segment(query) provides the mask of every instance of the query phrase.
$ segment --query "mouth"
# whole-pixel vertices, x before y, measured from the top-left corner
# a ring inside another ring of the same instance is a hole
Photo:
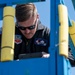
[[[28,33],[30,34],[25,34],[27,33],[23,34],[28,37],[32,36],[32,34]]]

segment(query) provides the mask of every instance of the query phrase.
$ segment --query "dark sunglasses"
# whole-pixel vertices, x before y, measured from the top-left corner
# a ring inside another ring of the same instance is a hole
[[[35,29],[36,24],[36,20],[35,23],[35,24],[28,27],[24,27],[18,24],[17,26],[20,30],[24,30],[28,29],[31,30]]]
[[[31,30],[35,28],[35,25],[34,25],[27,27],[19,26],[17,27],[21,30],[25,30],[27,29]]]

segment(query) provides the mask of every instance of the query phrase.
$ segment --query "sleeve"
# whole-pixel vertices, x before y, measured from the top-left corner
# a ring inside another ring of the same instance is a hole
[[[47,41],[48,39],[48,48],[50,45],[50,29],[46,28],[46,36],[45,34]]]
[[[50,29],[46,27],[45,27],[43,31],[44,35],[44,39],[48,40],[47,41],[46,52],[49,53],[48,49],[50,45]]]
[[[72,53],[70,47],[69,49],[69,54],[68,52],[69,57],[68,58],[72,67],[75,67],[75,60]]]

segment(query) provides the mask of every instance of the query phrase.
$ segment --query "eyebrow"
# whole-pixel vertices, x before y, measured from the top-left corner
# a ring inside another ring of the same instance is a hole
[[[19,25],[17,21],[16,23],[16,27],[20,26],[23,27],[25,26],[22,26],[20,23]],[[37,19],[34,24],[31,25],[36,25]],[[28,27],[30,27],[29,25]]]

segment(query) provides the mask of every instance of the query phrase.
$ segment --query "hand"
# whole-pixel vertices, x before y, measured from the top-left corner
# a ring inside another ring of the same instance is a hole
[[[49,58],[50,56],[50,54],[43,52],[43,53],[42,57],[45,58]]]

